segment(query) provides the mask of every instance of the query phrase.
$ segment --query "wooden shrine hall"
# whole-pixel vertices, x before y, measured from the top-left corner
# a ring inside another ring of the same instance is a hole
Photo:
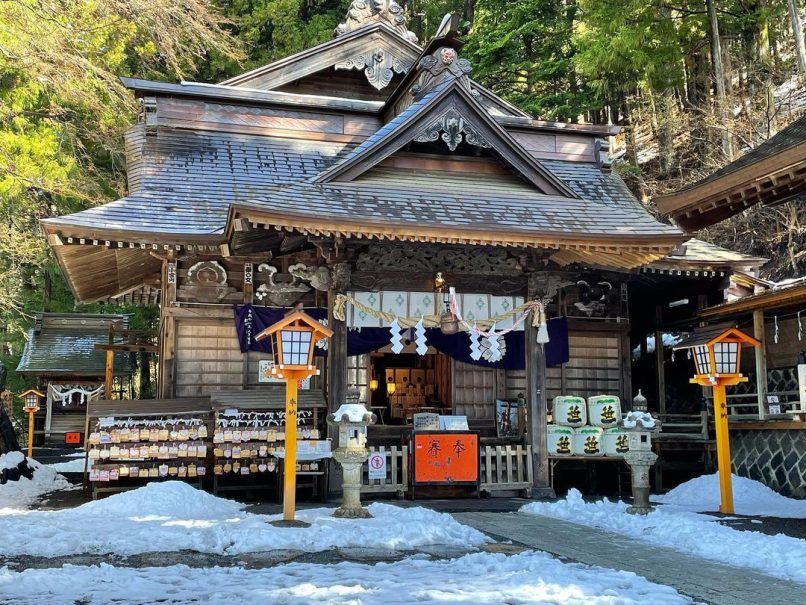
[[[678,228],[654,219],[611,169],[607,149],[617,127],[549,122],[534,119],[474,81],[452,18],[446,17],[433,39],[421,44],[407,28],[403,11],[394,1],[355,2],[330,41],[220,83],[169,83],[123,78],[142,104],[138,122],[126,134],[128,196],[67,216],[43,219],[43,228],[77,300],[160,301],[159,396],[166,413],[198,408],[200,398],[210,398],[216,410],[250,409],[278,399],[270,377],[271,351],[253,337],[299,302],[334,332],[317,357],[322,372],[302,387],[309,409],[336,409],[354,386],[379,418],[369,442],[396,444],[417,413],[462,416],[483,439],[528,447],[528,482],[537,494],[549,493],[547,437],[551,400],[558,395],[618,396],[625,411],[633,398],[630,352],[655,327],[645,310],[681,298],[719,303],[726,280],[736,266],[746,269],[756,261],[694,240]],[[521,411],[500,427],[500,402]],[[136,414],[137,402],[117,408],[121,414]],[[305,430],[316,437],[322,426]]]

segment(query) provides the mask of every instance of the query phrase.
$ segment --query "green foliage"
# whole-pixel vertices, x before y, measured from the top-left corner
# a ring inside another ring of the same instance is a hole
[[[468,37],[468,44],[462,53],[473,62],[473,76],[497,93],[534,116],[546,119],[575,120],[594,105],[595,97],[590,87],[577,76],[575,60],[578,50],[573,34],[577,10],[574,4],[551,0],[479,0],[476,5],[473,26]]]

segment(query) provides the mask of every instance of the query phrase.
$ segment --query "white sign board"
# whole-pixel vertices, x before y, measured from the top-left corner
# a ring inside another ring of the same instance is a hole
[[[387,469],[385,453],[377,452],[372,452],[369,457],[368,462],[368,476],[369,480],[377,480],[375,479],[385,480]]]
[[[416,431],[439,430],[440,426],[440,417],[438,414],[428,413],[415,413],[413,416],[413,430]]]
[[[439,415],[439,430],[448,431],[464,431],[469,430],[467,418],[466,416],[451,416]]]
[[[777,415],[781,414],[781,405],[779,404],[770,404],[769,407],[769,414],[772,415]]]
[[[274,361],[265,359],[263,360],[259,360],[258,373],[258,381],[261,383],[285,383],[284,379],[276,378],[272,373],[272,369],[274,366]],[[310,385],[311,377],[306,378],[298,381],[298,389],[303,390],[310,390]]]

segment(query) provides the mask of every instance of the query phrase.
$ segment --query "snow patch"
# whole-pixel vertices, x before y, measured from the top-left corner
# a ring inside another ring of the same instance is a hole
[[[283,515],[260,515],[244,512],[242,504],[213,496],[180,481],[167,481],[148,485],[74,508],[55,511],[38,511],[0,516],[0,535],[15,535],[15,540],[0,541],[0,555],[12,556],[25,555],[56,556],[84,553],[129,555],[146,552],[172,552],[186,549],[204,553],[234,554],[282,549],[293,549],[316,552],[338,547],[370,547],[409,550],[428,545],[446,545],[472,549],[489,540],[483,533],[459,523],[449,515],[418,507],[404,508],[378,502],[370,505],[371,519],[339,519],[332,517],[333,509],[322,508],[298,511],[297,517],[312,524],[309,528],[278,528],[267,523]]]
[[[25,459],[24,454],[20,451],[15,451],[0,455],[0,471],[4,470],[17,468]]]
[[[370,413],[363,404],[341,404],[339,408],[335,411],[333,415],[336,421],[337,422],[342,420],[345,415],[350,422],[360,422],[364,421],[365,416],[370,415]]]
[[[776,492],[760,482],[733,474],[732,481],[735,513],[743,515],[780,517],[785,518],[806,518],[806,501],[788,498]],[[665,495],[653,496],[652,501],[683,508],[695,512],[717,511],[720,503],[720,490],[718,473],[695,478],[676,487]]]
[[[622,423],[624,428],[631,429],[635,428],[639,423],[643,428],[652,429],[656,427],[656,421],[649,413],[637,411],[630,411],[625,416]]]
[[[626,514],[627,503],[604,500],[586,503],[578,490],[571,489],[564,500],[551,503],[538,502],[527,504],[520,511],[524,513],[542,515],[625,535],[640,541],[677,550],[691,555],[740,567],[749,568],[769,575],[806,583],[806,541],[781,534],[772,536],[757,532],[736,530],[716,522],[718,518],[661,506],[646,516]]]
[[[28,465],[34,470],[32,479],[23,477],[15,481],[9,481],[4,484],[0,485],[0,519],[5,515],[17,513],[33,504],[45,494],[58,490],[72,488],[68,481],[52,469],[28,457]],[[17,464],[6,468],[14,468],[25,459],[21,452],[11,452],[0,457],[0,464],[11,464],[11,461],[18,460]]]
[[[47,466],[54,471],[62,473],[83,473],[85,469],[85,458],[82,453],[80,458],[74,457],[67,461],[49,464]]]
[[[331,565],[294,563],[263,569],[225,568],[198,569],[181,565],[165,567],[135,568],[114,567],[106,564],[89,567],[68,565],[55,569],[30,569],[20,572],[0,568],[0,598],[21,605],[84,602],[100,605],[123,603],[134,605],[168,601],[172,603],[263,605],[269,603],[299,605],[315,603],[377,605],[408,605],[412,603],[464,603],[476,605],[498,605],[502,603],[584,605],[673,605],[692,602],[672,588],[655,584],[633,573],[563,562],[539,551],[527,551],[510,557],[500,554],[476,553],[449,560],[433,560],[421,557],[411,557],[398,562],[371,565],[348,562]]]

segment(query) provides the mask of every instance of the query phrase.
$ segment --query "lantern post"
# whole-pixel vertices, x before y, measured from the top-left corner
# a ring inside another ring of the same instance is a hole
[[[695,362],[696,374],[689,382],[713,388],[715,430],[716,434],[717,460],[721,499],[719,511],[725,514],[734,513],[731,474],[731,461],[726,393],[726,388],[749,380],[739,372],[742,346],[760,347],[761,342],[735,328],[716,331],[703,331],[679,343],[674,349],[691,349]],[[759,381],[766,378],[759,376]]]
[[[34,389],[28,389],[19,395],[23,400],[23,409],[28,415],[28,442],[27,455],[30,459],[32,456],[34,429],[34,415],[39,411],[40,405],[40,401],[45,397],[44,393]]]
[[[286,396],[285,402],[284,477],[283,523],[287,525],[302,524],[295,520],[296,483],[298,382],[319,373],[313,362],[313,354],[316,343],[324,338],[330,338],[333,332],[307,314],[298,306],[281,320],[256,335],[257,341],[273,336],[274,364],[270,372],[277,378],[284,380]]]

